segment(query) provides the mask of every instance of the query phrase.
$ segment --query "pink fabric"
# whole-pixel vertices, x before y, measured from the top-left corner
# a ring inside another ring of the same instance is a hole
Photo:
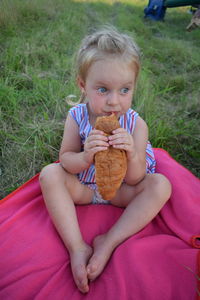
[[[79,292],[75,286],[71,273],[68,253],[52,224],[44,205],[38,180],[38,175],[3,200],[2,200],[0,208],[0,299],[60,299],[70,299],[77,300],[81,299],[138,300],[144,299],[153,300],[187,300],[196,298],[197,280],[197,257],[199,250],[191,245],[191,236],[200,234],[200,181],[187,170],[170,157],[164,150],[154,149],[157,160],[157,171],[166,175],[173,184],[173,193],[171,198],[154,220],[140,232],[126,241],[115,250],[104,271],[98,279],[90,284],[90,290],[88,294],[84,295]],[[119,217],[124,210],[110,206],[99,205],[77,206],[77,212],[83,236],[89,244],[95,236],[106,231]]]

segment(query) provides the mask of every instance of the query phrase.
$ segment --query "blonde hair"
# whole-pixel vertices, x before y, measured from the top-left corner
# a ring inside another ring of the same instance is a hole
[[[133,39],[128,35],[118,31],[113,27],[109,27],[107,26],[85,37],[82,41],[79,49],[76,55],[76,76],[80,78],[85,81],[90,67],[93,63],[106,58],[118,58],[123,60],[124,62],[134,66],[136,74],[136,80],[139,74],[140,66],[140,51],[137,45]],[[82,103],[85,99],[85,95],[82,94],[78,103]]]

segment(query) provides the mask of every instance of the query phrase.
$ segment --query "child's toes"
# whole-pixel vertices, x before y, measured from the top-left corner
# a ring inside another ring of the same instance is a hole
[[[89,280],[91,280],[91,281],[95,279],[97,277],[96,273],[97,275],[98,269],[98,265],[96,261],[95,262],[94,257],[90,262],[87,268],[87,272]]]
[[[84,267],[83,268],[79,268],[76,273],[75,270],[73,273],[76,284],[79,290],[83,293],[87,293],[89,290],[87,274]]]

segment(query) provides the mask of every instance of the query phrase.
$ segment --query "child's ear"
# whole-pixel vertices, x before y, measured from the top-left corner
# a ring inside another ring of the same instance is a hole
[[[77,78],[77,84],[79,87],[81,91],[81,92],[85,92],[85,82],[79,75]]]

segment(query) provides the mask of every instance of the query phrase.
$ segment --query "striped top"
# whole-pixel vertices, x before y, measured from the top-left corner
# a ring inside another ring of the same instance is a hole
[[[71,115],[76,122],[79,128],[79,132],[81,140],[82,148],[83,150],[84,143],[90,132],[93,129],[89,121],[89,116],[87,108],[87,104],[83,103],[75,106],[69,110],[70,115]],[[120,126],[128,131],[128,133],[133,134],[138,116],[137,112],[131,109],[129,109],[124,115],[120,116],[119,120]],[[77,175],[80,181],[85,184],[89,184],[92,189],[96,189],[95,172],[95,168],[93,163],[89,168],[83,171]],[[156,163],[152,147],[150,143],[151,142],[148,142],[146,150],[146,173],[155,173],[155,167]]]

